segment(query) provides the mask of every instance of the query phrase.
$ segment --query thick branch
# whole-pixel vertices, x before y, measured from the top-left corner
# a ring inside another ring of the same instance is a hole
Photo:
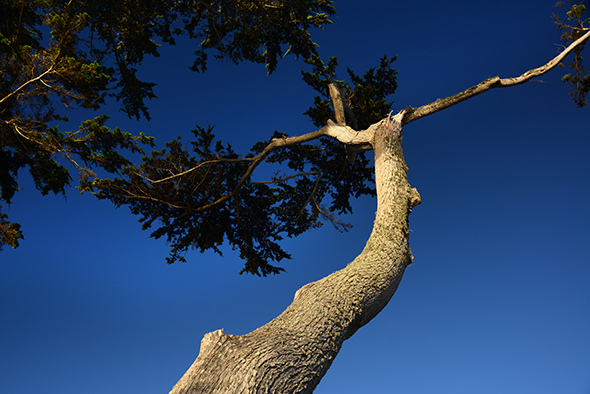
[[[543,66],[528,71],[518,77],[510,78],[499,78],[498,76],[484,80],[480,83],[454,95],[449,97],[443,98],[417,108],[410,108],[403,120],[404,125],[452,106],[485,92],[493,88],[515,86],[526,82],[535,77],[545,74],[556,66],[569,54],[577,47],[590,38],[590,30],[587,33],[575,41],[571,44],[557,56]]]
[[[344,111],[344,107],[340,91],[333,83],[330,83],[329,86],[330,95],[331,97],[335,112],[336,122],[340,125],[346,125]]]
[[[346,125],[345,108],[351,120],[353,128],[357,130],[358,122],[351,109],[348,104],[343,101],[341,92],[333,83],[329,83],[329,90],[335,112],[336,122],[338,124],[344,126]],[[346,144],[346,150],[348,158],[348,162],[352,164],[354,161],[358,152],[361,151],[371,149],[368,145],[361,146],[356,144],[352,145]]]

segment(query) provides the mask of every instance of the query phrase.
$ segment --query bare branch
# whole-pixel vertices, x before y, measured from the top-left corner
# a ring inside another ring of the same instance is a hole
[[[316,209],[323,218],[331,222],[334,227],[337,231],[342,233],[347,231],[352,228],[352,224],[344,222],[338,219],[337,219],[336,215],[325,208],[318,204],[314,197],[312,201]]]
[[[344,107],[340,90],[331,82],[329,85],[329,90],[335,112],[336,122],[340,125],[346,125],[345,118]]]
[[[545,74],[556,66],[569,54],[577,47],[590,38],[590,30],[587,33],[572,43],[557,56],[543,66],[528,71],[518,77],[510,78],[499,78],[498,76],[484,80],[480,83],[452,96],[440,99],[417,108],[410,108],[403,120],[404,125],[447,108],[485,92],[493,88],[515,86],[526,82],[535,77]]]
[[[29,141],[38,144],[42,144],[38,141],[34,140],[30,138],[14,123],[12,125],[14,129],[17,133],[18,134]],[[5,123],[9,124],[12,122],[7,122]]]

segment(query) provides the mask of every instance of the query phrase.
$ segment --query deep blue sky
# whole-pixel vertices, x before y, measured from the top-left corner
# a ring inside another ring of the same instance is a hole
[[[521,86],[493,91],[406,126],[403,134],[410,181],[421,193],[423,202],[411,215],[411,244],[415,259],[389,306],[345,344],[316,393],[573,393],[590,394],[590,227],[590,109],[575,108],[561,79],[563,68]],[[354,215],[343,218],[356,226],[344,235],[328,226],[285,243],[295,258],[284,265],[288,272],[267,278],[236,275],[243,264],[231,250],[224,255],[189,253],[187,264],[166,265],[167,245],[149,238],[129,212],[72,190],[64,197],[41,197],[25,173],[21,173],[22,188],[7,213],[22,224],[26,237],[18,250],[5,249],[0,254],[0,393],[166,393],[193,362],[204,334],[223,327],[228,334],[244,334],[268,322],[286,308],[298,288],[345,266],[360,252],[370,232],[376,201],[368,198],[356,201]],[[458,92],[490,76],[511,77],[545,63],[559,51],[559,34],[551,23],[554,0],[512,0],[488,2],[448,1],[396,2],[390,1],[335,1],[339,14],[333,25],[315,35],[323,57],[338,56],[341,63],[361,74],[384,54],[397,55],[398,90],[394,97],[396,109],[420,105]],[[152,122],[131,122],[110,107],[105,109],[113,118],[109,125],[157,136],[159,142],[188,133],[195,123],[215,123],[218,136],[242,151],[279,129],[292,135],[315,130],[303,114],[315,95],[299,78],[303,63],[288,59],[269,77],[261,65],[212,64],[205,75],[189,73],[190,45],[163,50],[162,58],[146,62],[145,77],[155,79],[159,98],[151,103]]]

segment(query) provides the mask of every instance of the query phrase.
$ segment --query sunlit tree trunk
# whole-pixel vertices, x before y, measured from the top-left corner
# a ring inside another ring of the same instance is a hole
[[[331,136],[346,144],[370,145],[374,151],[378,207],[372,233],[360,255],[343,269],[318,281],[306,285],[297,291],[293,302],[280,316],[251,333],[241,336],[227,335],[221,330],[206,334],[202,342],[199,356],[170,393],[311,393],[327,371],[345,340],[379,313],[394,294],[405,270],[412,260],[408,239],[408,216],[414,206],[420,203],[419,193],[410,187],[406,177],[407,170],[402,149],[401,126],[450,107],[494,88],[514,86],[524,83],[553,69],[570,53],[590,38],[589,30],[549,62],[513,78],[489,78],[459,93],[416,108],[409,108],[362,131],[356,131],[344,125],[343,111],[337,104],[337,95],[333,94],[338,124],[332,122],[318,131],[301,136],[274,140],[256,158],[244,178],[245,180],[258,164],[271,152],[284,146],[303,142],[324,136]]]
[[[378,200],[378,207],[372,233],[360,255],[344,268],[318,281],[306,285],[296,292],[293,303],[278,317],[251,333],[241,336],[228,335],[221,330],[206,334],[202,342],[199,356],[170,393],[311,393],[329,368],[345,340],[379,313],[392,297],[412,257],[408,243],[408,216],[412,208],[420,202],[418,192],[408,184],[401,140],[401,112],[394,118],[383,121],[373,127],[372,145],[375,153],[375,170]]]

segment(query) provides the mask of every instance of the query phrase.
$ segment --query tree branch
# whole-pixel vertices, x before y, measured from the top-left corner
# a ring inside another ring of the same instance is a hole
[[[572,43],[557,56],[543,66],[528,71],[518,77],[510,78],[499,78],[498,76],[486,79],[480,83],[454,95],[449,97],[443,98],[417,108],[409,108],[403,120],[404,125],[452,106],[485,92],[493,88],[502,87],[508,87],[522,84],[528,81],[532,78],[545,74],[556,66],[569,54],[577,47],[590,38],[590,30],[587,33]]]
[[[255,160],[254,158],[232,159],[224,159],[223,158],[219,159],[209,160],[201,163],[189,169],[162,179],[154,180],[147,178],[136,172],[136,174],[147,180],[149,182],[153,184],[161,183],[175,178],[181,177],[202,167],[203,166],[217,163],[230,162],[228,163],[239,162],[246,162]]]
[[[261,181],[251,182],[254,184],[276,184],[281,183],[294,178],[302,176],[315,175],[317,175],[321,173],[317,171],[313,171],[311,172],[307,172],[294,174],[289,176],[284,176],[286,177],[271,180],[267,181]]]
[[[314,196],[317,191],[318,187],[319,187],[322,175],[323,174],[319,173],[316,182],[312,191],[310,195],[301,208],[300,212],[295,221],[299,221],[300,218],[304,211],[304,210],[311,200],[312,201],[314,198]]]
[[[52,65],[44,72],[38,76],[32,79],[31,79],[24,83],[16,89],[0,100],[0,104],[1,104],[6,100],[10,98],[16,94],[27,86],[32,83],[34,83],[40,80],[44,85],[46,83],[41,79],[46,75],[54,72],[54,64],[50,64]]]
[[[339,125],[346,125],[345,118],[343,101],[342,100],[341,93],[337,87],[333,83],[329,83],[329,90],[332,101],[334,108],[335,113],[336,121]]]
[[[196,209],[197,212],[206,210],[223,203],[238,194],[241,188],[250,177],[254,171],[267,157],[271,153],[277,149],[317,139],[323,136],[332,137],[347,145],[354,145],[355,149],[362,150],[370,149],[374,131],[384,123],[388,121],[389,117],[372,125],[365,130],[357,131],[345,125],[343,105],[341,95],[335,85],[329,84],[330,92],[335,109],[338,124],[328,119],[327,125],[318,130],[299,136],[280,138],[273,139],[256,157],[244,159],[219,159],[207,161],[180,173],[156,181],[147,179],[153,184],[167,181],[185,175],[205,165],[221,162],[227,162],[250,161],[251,163],[231,193],[225,195],[210,203]],[[557,56],[543,66],[528,71],[518,77],[510,78],[503,78],[495,77],[487,79],[478,84],[447,98],[440,99],[420,107],[403,110],[397,115],[401,117],[401,126],[452,106],[496,87],[507,87],[522,84],[535,77],[545,74],[557,65],[577,47],[585,42],[590,36],[590,30],[587,33],[572,43]]]
[[[148,182],[154,184],[164,182],[187,174],[205,165],[222,162],[229,162],[250,161],[251,163],[231,193],[225,195],[210,203],[197,208],[194,211],[198,212],[207,210],[224,202],[238,194],[241,188],[250,177],[254,171],[267,157],[271,153],[277,149],[317,139],[323,136],[329,136],[337,139],[346,144],[360,144],[365,145],[370,142],[370,138],[372,135],[372,127],[362,132],[357,132],[349,127],[338,125],[329,120],[327,125],[318,130],[298,136],[273,139],[256,157],[243,159],[219,159],[211,160],[200,163],[196,166],[177,174],[158,180],[151,180],[144,177]]]

